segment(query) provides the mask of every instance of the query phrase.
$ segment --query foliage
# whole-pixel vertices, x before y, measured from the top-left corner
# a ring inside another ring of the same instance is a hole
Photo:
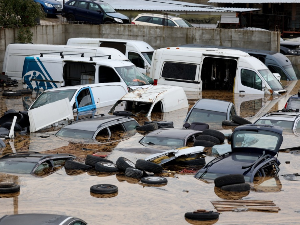
[[[17,40],[22,43],[27,43],[32,41],[32,37],[33,35],[30,29],[32,27],[34,27],[39,19],[44,17],[44,13],[41,9],[41,6],[32,0],[0,0],[0,27],[5,28],[19,28],[18,31]]]

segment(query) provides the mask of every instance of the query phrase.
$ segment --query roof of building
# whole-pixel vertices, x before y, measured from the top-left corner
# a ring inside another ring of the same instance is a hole
[[[255,4],[272,3],[300,3],[300,0],[210,0],[207,2],[212,3],[233,3],[231,4],[238,3],[244,3],[244,4],[248,3]]]

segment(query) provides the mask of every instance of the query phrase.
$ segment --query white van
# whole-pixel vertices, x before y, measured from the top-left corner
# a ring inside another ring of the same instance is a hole
[[[116,60],[121,60],[128,61],[127,57],[119,51],[115,49],[109,48],[89,47],[60,45],[38,44],[9,44],[6,49],[5,55],[4,57],[2,74],[7,76],[13,79],[22,80],[22,72],[24,60],[26,56],[38,55],[42,53],[45,54],[52,54],[56,53],[58,56],[59,54],[66,55],[77,55],[79,56],[83,54],[85,56],[97,56],[110,55],[110,58]]]
[[[69,38],[66,45],[92,46],[93,47],[108,47],[117,49],[123,53],[136,67],[140,69],[141,72],[145,74],[147,73],[147,69],[150,70],[152,58],[154,50],[149,44],[143,41],[133,40],[116,39],[94,38]]]
[[[79,85],[103,83],[107,84],[112,83],[122,83],[128,86],[128,88],[134,89],[138,87],[148,87],[150,78],[143,74],[129,61],[124,61],[108,59],[108,56],[100,57],[83,57],[67,56],[63,58],[56,55],[44,55],[42,56],[30,56],[25,58],[22,75],[24,87],[32,90],[43,89],[43,90],[62,87],[63,86],[72,86]],[[110,94],[109,90],[108,94]]]
[[[184,48],[175,47],[171,48],[165,48],[159,49],[154,52],[152,66],[150,72],[150,77],[154,79],[154,83],[169,85],[179,86],[183,87],[185,91],[222,90],[233,91],[234,93],[255,94],[272,94],[285,92],[281,84],[265,65],[259,60],[242,51],[229,49],[205,48]]]

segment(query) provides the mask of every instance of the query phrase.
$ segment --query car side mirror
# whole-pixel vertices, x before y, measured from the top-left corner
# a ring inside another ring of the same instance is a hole
[[[186,123],[182,126],[187,129],[190,127],[190,124],[188,123]]]

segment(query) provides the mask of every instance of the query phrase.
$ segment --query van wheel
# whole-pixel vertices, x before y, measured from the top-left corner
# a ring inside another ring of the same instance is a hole
[[[75,16],[72,14],[68,14],[66,18],[67,18],[67,21],[71,22],[75,21]]]

